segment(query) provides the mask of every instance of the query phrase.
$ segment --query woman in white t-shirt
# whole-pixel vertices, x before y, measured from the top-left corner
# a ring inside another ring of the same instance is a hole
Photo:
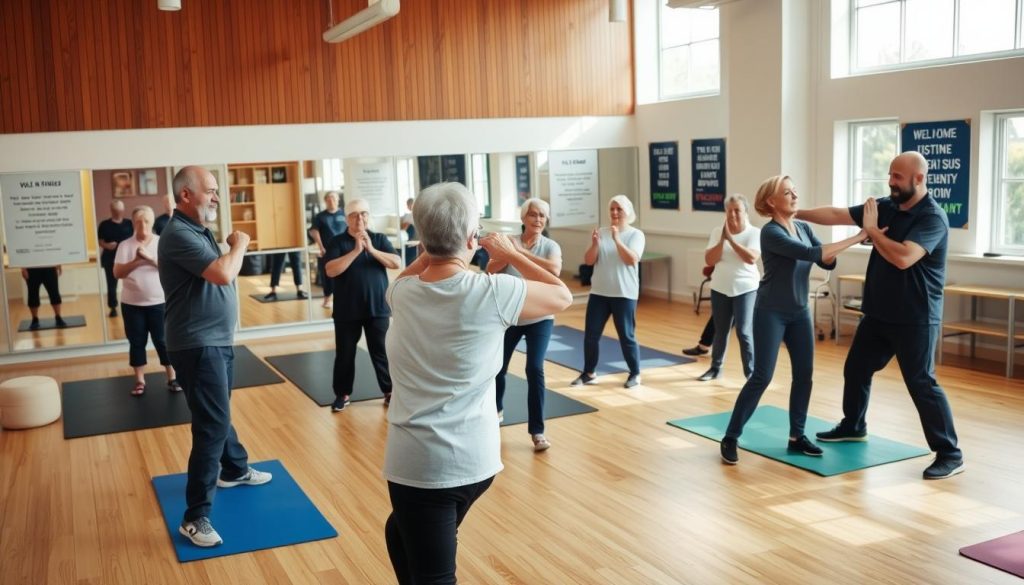
[[[125,334],[129,342],[129,363],[133,367],[136,381],[131,394],[139,397],[145,390],[144,369],[147,363],[146,346],[150,336],[158,353],[159,361],[166,369],[168,390],[179,393],[182,389],[176,379],[175,372],[168,358],[164,336],[164,314],[165,300],[157,267],[157,252],[159,237],[153,233],[154,213],[149,206],[138,206],[132,212],[131,219],[134,230],[133,236],[121,242],[116,251],[113,269],[114,277],[124,280],[121,302]]]
[[[496,379],[496,396],[499,421],[503,421],[503,401],[506,382],[505,378],[511,357],[521,339],[526,338],[526,359],[528,430],[536,452],[544,451],[551,446],[545,435],[544,413],[545,383],[544,361],[553,329],[554,315],[547,315],[536,319],[523,319],[505,331],[503,366]],[[538,198],[530,198],[523,203],[520,210],[524,233],[510,239],[516,248],[535,264],[558,277],[561,271],[562,259],[561,249],[557,242],[543,235],[550,212],[549,203]],[[512,266],[492,260],[486,265],[489,273],[503,273],[521,277],[520,273]]]
[[[505,330],[521,320],[535,319],[564,310],[572,303],[571,293],[559,279],[530,260],[503,235],[494,234],[480,240],[492,260],[513,266],[524,278],[469,271],[468,263],[476,250],[479,214],[474,195],[459,183],[443,183],[426,188],[417,198],[413,213],[417,232],[425,251],[391,285],[386,296],[394,317],[386,342],[393,385],[384,468],[393,510],[384,527],[388,552],[399,583],[455,582],[456,530],[475,500],[483,494],[501,469],[499,424],[495,407],[495,378],[501,368]]]
[[[630,226],[636,218],[632,203],[624,194],[613,196],[609,203],[610,227],[593,229],[590,247],[585,251],[584,262],[594,267],[589,298],[586,310],[584,340],[584,369],[570,385],[574,386],[596,383],[596,369],[599,359],[599,342],[608,319],[612,317],[618,335],[623,356],[630,372],[623,387],[632,388],[640,383],[639,346],[635,337],[636,309],[639,292],[639,265],[645,245],[644,232]]]
[[[726,221],[724,226],[712,230],[705,253],[705,264],[714,268],[711,278],[711,301],[715,332],[712,346],[711,367],[698,380],[709,381],[720,377],[730,329],[734,326],[740,346],[744,376],[749,377],[753,370],[753,321],[754,307],[760,276],[756,264],[760,256],[760,229],[750,225],[746,198],[738,193],[727,196],[724,202]]]

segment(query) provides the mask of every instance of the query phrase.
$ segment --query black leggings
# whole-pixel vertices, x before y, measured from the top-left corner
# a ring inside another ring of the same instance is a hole
[[[51,305],[61,305],[62,299],[59,290],[58,277],[56,267],[45,267],[41,268],[27,268],[28,307],[33,308],[39,307],[41,303],[39,292],[40,286],[45,287],[50,301]]]
[[[443,489],[423,489],[387,482],[393,511],[386,521],[385,532],[388,551],[399,585],[456,584],[456,568],[457,530],[472,505],[490,486],[493,480],[493,476],[478,483]]]

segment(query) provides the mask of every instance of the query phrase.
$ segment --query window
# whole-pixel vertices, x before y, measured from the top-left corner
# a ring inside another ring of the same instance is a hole
[[[937,64],[1024,53],[1020,29],[1024,20],[1024,0],[849,0],[851,20],[850,69],[854,72],[908,68],[929,64]]]
[[[993,252],[1015,255],[1024,255],[1024,112],[1000,115],[996,119],[996,133],[994,181],[993,227],[991,248]]]
[[[489,169],[489,158],[487,154],[471,154],[471,168],[470,189],[475,195],[477,200],[478,208],[484,218],[491,218],[490,188]]]
[[[670,8],[659,1],[660,40],[659,65],[659,99],[667,99],[715,94],[720,90],[719,13],[717,9],[700,9]]]
[[[849,132],[850,173],[849,196],[849,206],[862,204],[868,197],[881,197],[889,195],[888,180],[889,166],[892,160],[899,152],[899,123],[894,120],[857,122],[850,123]]]

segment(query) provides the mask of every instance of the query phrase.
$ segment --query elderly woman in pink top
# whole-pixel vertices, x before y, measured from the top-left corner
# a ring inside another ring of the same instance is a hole
[[[121,302],[125,333],[130,345],[129,362],[134,369],[136,382],[130,394],[140,397],[145,391],[144,367],[147,363],[146,341],[151,337],[158,354],[160,362],[166,369],[168,389],[174,393],[182,390],[175,377],[175,372],[168,359],[164,337],[164,312],[165,300],[157,268],[157,249],[159,237],[153,233],[154,213],[149,206],[139,206],[134,209],[131,216],[134,232],[133,236],[121,242],[117,249],[113,269],[114,277],[124,280]]]

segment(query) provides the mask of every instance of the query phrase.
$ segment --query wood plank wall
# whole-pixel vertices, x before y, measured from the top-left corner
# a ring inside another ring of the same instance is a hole
[[[0,133],[365,121],[632,114],[634,105],[631,23],[608,23],[607,0],[402,0],[401,13],[390,21],[341,44],[327,44],[320,38],[329,21],[329,0],[183,0],[181,12],[160,12],[156,0],[1,0],[0,9]],[[332,0],[335,23],[366,6],[364,0]]]

